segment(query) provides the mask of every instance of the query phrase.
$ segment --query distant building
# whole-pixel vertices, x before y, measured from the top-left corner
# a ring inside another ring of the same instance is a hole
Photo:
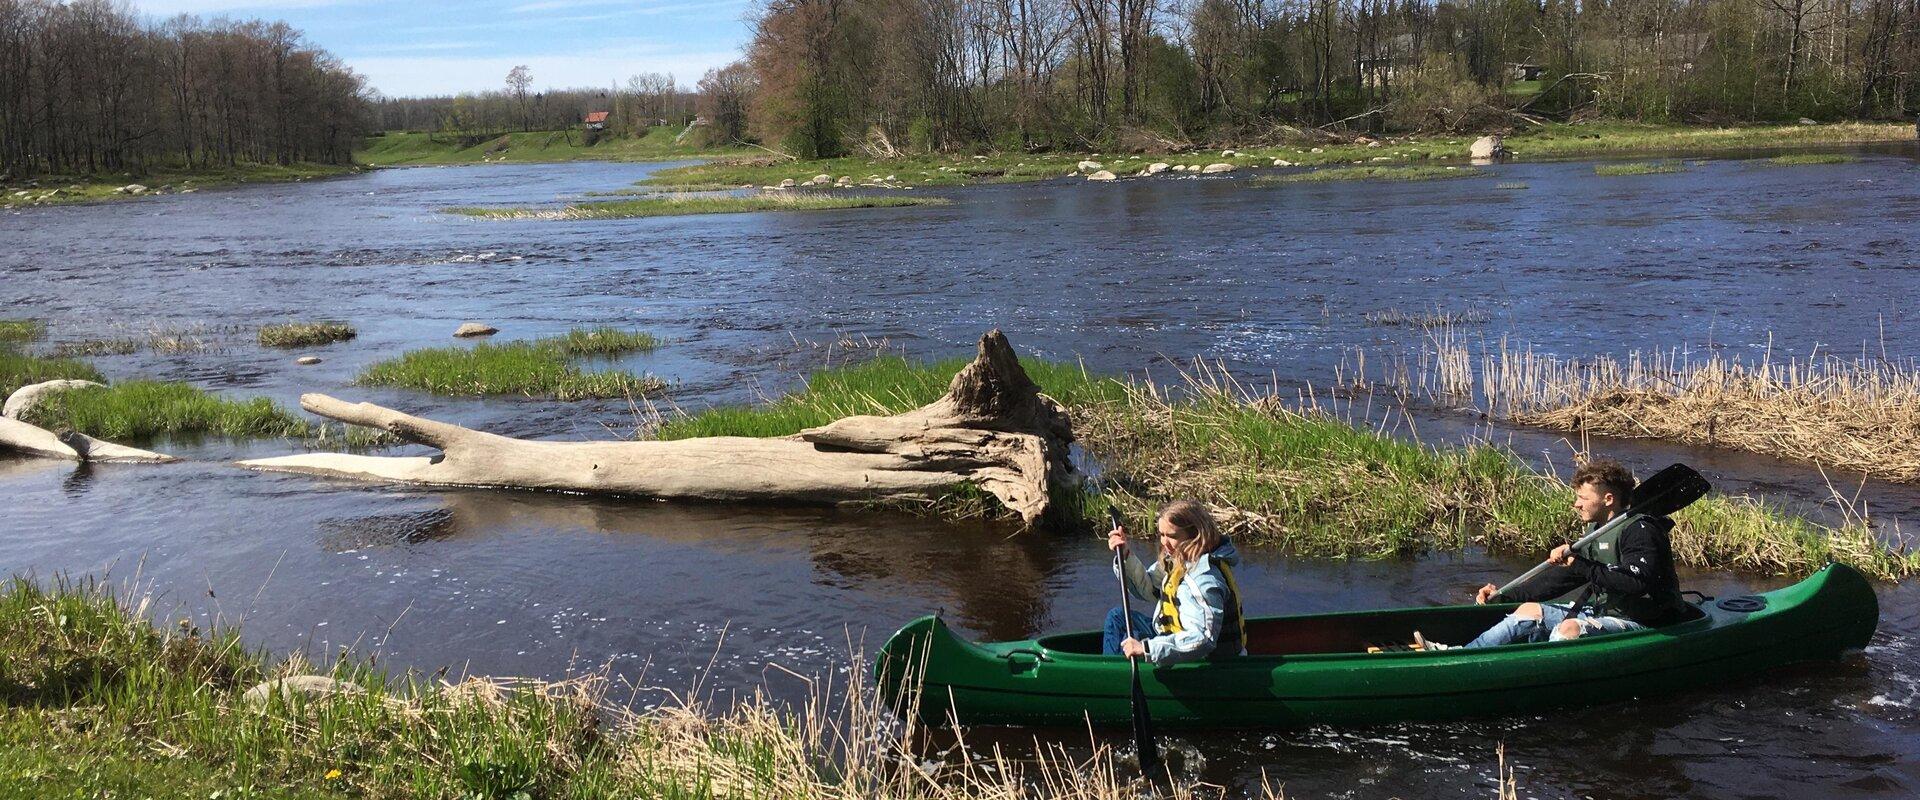
[[[609,115],[608,111],[596,111],[585,114],[583,121],[585,128],[589,130],[603,130]]]
[[[1509,80],[1517,82],[1539,80],[1544,72],[1545,67],[1537,64],[1521,63],[1508,63]]]

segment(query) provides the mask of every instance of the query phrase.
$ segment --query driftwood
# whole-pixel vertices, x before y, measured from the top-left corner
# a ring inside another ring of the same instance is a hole
[[[22,387],[10,394],[0,412],[0,451],[15,451],[38,457],[100,462],[134,462],[155,463],[177,461],[175,457],[112,443],[73,431],[53,431],[19,420],[36,405],[56,393],[84,387],[100,387],[97,382],[78,380],[53,380]]]
[[[992,495],[1029,526],[1040,523],[1050,510],[1050,491],[1071,475],[1067,454],[1072,435],[1066,412],[1030,380],[1004,336],[995,330],[981,338],[976,359],[955,376],[946,395],[925,407],[893,416],[855,416],[781,438],[717,437],[669,441],[554,442],[515,439],[417,417],[368,403],[351,404],[320,394],[303,395],[300,405],[308,411],[343,422],[382,429],[406,440],[442,450],[436,457],[387,457],[315,453],[239,462],[251,468],[416,484],[521,488],[634,495],[676,500],[735,501],[817,505],[928,502],[970,484]]]

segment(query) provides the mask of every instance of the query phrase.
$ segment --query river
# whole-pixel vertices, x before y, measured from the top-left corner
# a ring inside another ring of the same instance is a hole
[[[1247,174],[1092,184],[1068,181],[937,190],[951,206],[574,222],[488,222],[437,213],[445,205],[556,203],[629,184],[660,165],[586,163],[381,170],[353,177],[0,214],[0,316],[45,319],[53,342],[163,333],[193,346],[93,359],[111,378],[160,377],[292,404],[306,390],[376,402],[509,435],[561,439],[629,435],[642,412],[623,404],[447,399],[350,385],[360,367],[410,348],[445,345],[461,320],[484,320],[521,339],[594,324],[642,328],[670,341],[620,363],[673,381],[664,409],[692,409],[776,393],[841,350],[828,344],[849,335],[929,357],[964,354],[984,329],[1001,327],[1022,351],[1135,374],[1169,375],[1182,360],[1201,356],[1287,388],[1325,384],[1352,348],[1405,349],[1418,332],[1369,324],[1368,311],[1479,310],[1490,320],[1463,330],[1571,356],[1686,345],[1748,355],[1871,350],[1902,359],[1920,354],[1920,149],[1863,149],[1859,163],[1786,168],[1742,158],[1691,161],[1683,174],[1601,178],[1584,162],[1498,165],[1492,177],[1437,182],[1250,185]],[[765,685],[784,697],[804,691],[793,677],[861,671],[849,658],[912,617],[938,610],[972,636],[1003,639],[1096,625],[1114,594],[1101,543],[887,514],[690,506],[516,492],[401,489],[238,470],[228,460],[288,451],[287,443],[171,442],[188,463],[153,467],[0,459],[0,568],[9,573],[97,575],[154,590],[180,617],[243,624],[250,643],[274,649],[378,651],[383,665],[550,677],[607,664],[652,703],[693,686],[723,692]],[[1452,724],[1182,736],[1207,759],[1199,776],[1243,793],[1270,779],[1295,797],[1491,796],[1501,741],[1524,797],[1915,797],[1920,785],[1920,587],[1883,587],[1881,631],[1865,654],[1687,695],[1531,717]],[[1473,586],[1518,572],[1527,561],[1472,553],[1355,563],[1292,559],[1252,546],[1239,577],[1253,615],[1461,601]],[[1814,470],[1775,459],[1641,443],[1597,443],[1645,470],[1684,458],[1720,483],[1817,511],[1829,489]],[[1440,410],[1416,412],[1418,434],[1438,441],[1491,432],[1529,458],[1566,460],[1559,436],[1488,428]],[[253,344],[259,323],[325,318],[353,323],[358,339],[291,353]],[[1883,516],[1920,512],[1920,490],[1868,481],[1861,495]],[[1714,594],[1777,587],[1783,578],[1706,572],[1687,581]]]

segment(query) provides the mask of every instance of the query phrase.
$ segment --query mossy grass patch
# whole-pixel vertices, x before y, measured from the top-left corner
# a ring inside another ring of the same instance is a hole
[[[1823,165],[1857,163],[1860,157],[1854,155],[1841,153],[1803,153],[1782,155],[1767,159],[1767,163],[1774,165],[1786,166],[1805,165]]]
[[[1275,184],[1350,181],[1421,181],[1476,177],[1484,174],[1483,170],[1467,167],[1453,167],[1430,165],[1397,166],[1391,165],[1356,165],[1352,166],[1331,167],[1277,175],[1267,175],[1256,178],[1253,184]]]
[[[450,396],[494,396],[513,395],[570,400],[616,398],[649,395],[665,387],[665,381],[650,375],[637,375],[621,370],[587,371],[572,361],[579,358],[612,356],[654,349],[659,342],[649,334],[610,328],[573,330],[564,335],[529,341],[477,344],[470,347],[449,347],[414,350],[365,368],[355,381],[363,385],[391,386]]]
[[[1627,176],[1682,173],[1686,168],[1678,162],[1634,162],[1628,163],[1595,165],[1592,172],[1599,176]]]

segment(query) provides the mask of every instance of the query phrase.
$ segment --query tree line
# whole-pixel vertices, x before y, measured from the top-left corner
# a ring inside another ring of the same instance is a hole
[[[1920,108],[1920,0],[764,0],[743,62],[755,91],[748,106],[752,132],[798,156],[980,146],[1024,148],[1170,145],[1269,132],[1278,126],[1334,126],[1366,131],[1446,130],[1523,125],[1529,120],[1589,115],[1671,123],[1909,117]]]
[[[77,174],[146,170],[160,167],[198,169],[244,164],[348,163],[369,122],[362,78],[283,23],[199,19],[184,15],[150,25],[110,0],[0,0],[0,175]]]
[[[588,112],[609,111],[604,130],[613,135],[639,135],[655,125],[686,126],[697,115],[698,91],[679,84],[671,74],[645,73],[631,76],[623,83],[604,88],[533,89],[534,74],[528,66],[516,66],[507,75],[502,89],[447,96],[378,99],[374,105],[374,118],[377,129],[431,133],[477,141],[514,131],[559,130],[580,125]]]

